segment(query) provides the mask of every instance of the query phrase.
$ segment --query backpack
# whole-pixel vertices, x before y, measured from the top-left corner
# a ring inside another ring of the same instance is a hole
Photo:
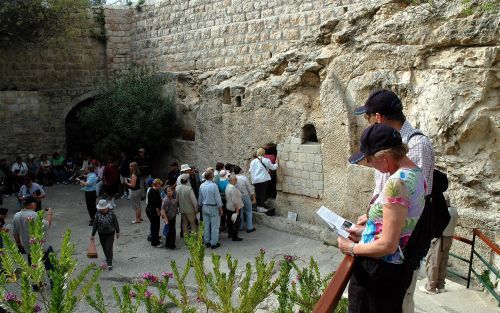
[[[427,254],[432,240],[441,237],[444,230],[447,226],[451,218],[449,213],[447,204],[443,194],[448,189],[448,180],[446,174],[435,168],[433,171],[433,185],[431,194],[426,197],[425,205],[421,215],[406,245],[402,251],[404,256],[404,263],[414,270],[418,268],[421,260]],[[415,135],[425,136],[419,132],[415,132],[409,136],[408,141]]]

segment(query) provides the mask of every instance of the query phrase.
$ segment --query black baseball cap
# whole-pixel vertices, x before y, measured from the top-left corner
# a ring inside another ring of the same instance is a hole
[[[23,205],[26,206],[32,203],[36,203],[37,202],[36,198],[32,196],[29,196],[23,199]]]
[[[371,93],[363,106],[357,107],[354,111],[354,115],[360,115],[365,113],[369,114],[378,113],[385,115],[397,113],[402,112],[403,108],[401,101],[397,95],[393,92],[389,90],[383,89]]]
[[[360,163],[367,155],[372,155],[379,151],[387,149],[398,146],[402,144],[402,139],[400,133],[392,127],[382,124],[377,123],[372,125],[365,129],[361,137],[360,142],[360,151],[352,154],[348,161],[352,164]]]

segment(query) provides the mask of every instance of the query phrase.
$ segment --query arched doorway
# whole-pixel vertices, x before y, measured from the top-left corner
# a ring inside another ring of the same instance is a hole
[[[94,103],[95,99],[94,97],[90,97],[76,104],[67,114],[65,118],[66,144],[67,154],[71,156],[81,156],[93,153],[93,146],[96,140],[93,130],[84,128],[80,122],[79,115],[83,108]]]

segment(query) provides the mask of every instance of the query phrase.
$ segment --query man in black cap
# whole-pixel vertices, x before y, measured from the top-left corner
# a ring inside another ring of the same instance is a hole
[[[29,231],[29,222],[38,218],[38,213],[35,212],[37,202],[36,198],[32,196],[27,196],[24,200],[23,204],[24,208],[13,216],[13,235],[16,242],[19,247],[23,247],[28,257],[28,262],[31,266],[30,250],[31,244],[30,242],[31,238]],[[53,251],[53,247],[44,242],[43,244],[44,254],[43,259],[46,271],[52,270],[53,266],[50,261],[49,254]],[[46,209],[46,216],[43,220],[44,230],[47,230],[51,226],[52,218],[52,210],[49,208]]]
[[[413,128],[411,124],[407,121],[403,111],[403,106],[401,101],[395,93],[389,90],[382,89],[371,93],[364,105],[355,109],[354,114],[359,115],[364,114],[365,119],[371,124],[378,123],[387,125],[397,130],[401,135],[403,143],[407,144],[408,150],[407,156],[419,167],[422,169],[427,183],[426,197],[431,194],[433,182],[433,173],[435,161],[435,154],[434,149],[430,141],[420,130]],[[413,279],[403,303],[403,313],[413,313],[414,309],[413,294],[415,289],[418,271],[417,269],[414,274]],[[375,170],[375,187],[372,200],[373,202],[382,191],[383,187],[389,176],[388,174],[383,174]],[[359,224],[364,224],[366,221],[366,214],[357,219]]]

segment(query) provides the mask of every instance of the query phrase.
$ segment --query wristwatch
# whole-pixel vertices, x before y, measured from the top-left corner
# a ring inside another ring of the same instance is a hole
[[[349,253],[352,257],[356,257],[356,255],[353,250],[355,245],[357,244],[353,242],[351,246],[350,245]]]

